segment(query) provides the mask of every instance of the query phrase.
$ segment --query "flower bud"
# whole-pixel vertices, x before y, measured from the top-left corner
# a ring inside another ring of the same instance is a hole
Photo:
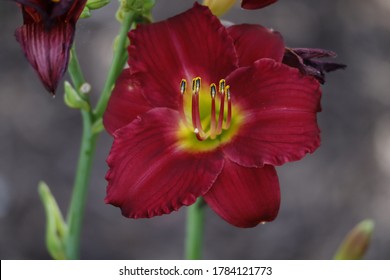
[[[65,243],[65,239],[67,234],[67,227],[57,203],[50,190],[46,183],[40,182],[38,186],[38,191],[45,210],[46,216],[46,245],[48,250],[50,254],[53,258],[58,260],[62,259],[66,259]]]
[[[203,5],[208,6],[214,15],[219,16],[220,16],[228,11],[233,5],[236,1],[234,0],[203,0]]]
[[[364,220],[355,226],[347,235],[339,247],[336,254],[335,253],[334,259],[339,260],[357,260],[362,258],[367,250],[369,245],[374,228],[374,221],[366,219],[368,220]]]
[[[64,101],[67,106],[74,109],[81,109],[87,111],[89,111],[90,107],[87,101],[83,99],[81,95],[73,88],[69,82],[65,81],[64,86],[65,93],[64,96]],[[83,88],[91,88],[87,86],[85,86],[89,84],[84,84],[80,87]]]
[[[93,10],[101,8],[105,6],[110,3],[111,0],[88,0],[87,4],[85,5],[91,10]]]

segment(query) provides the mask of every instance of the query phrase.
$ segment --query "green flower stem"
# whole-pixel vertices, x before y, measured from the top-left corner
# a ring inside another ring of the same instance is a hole
[[[86,82],[80,66],[75,48],[74,44],[71,49],[70,56],[70,60],[68,66],[68,72],[70,75],[76,89],[79,90],[82,85]]]
[[[126,50],[128,39],[127,35],[137,15],[133,12],[127,12],[124,16],[118,39],[117,44],[114,51],[113,60],[111,66],[109,70],[108,76],[101,95],[94,111],[95,118],[98,119],[102,117],[105,110],[115,82],[123,68],[126,62],[127,54]]]
[[[204,226],[204,203],[202,198],[198,198],[196,202],[192,206],[188,207],[187,222],[185,251],[186,259],[190,260],[194,260],[201,259],[202,255],[203,232]]]
[[[92,126],[94,122],[94,117],[91,112],[88,112],[81,110],[83,125],[83,130],[80,151],[73,191],[67,217],[68,231],[67,237],[65,241],[66,255],[68,259],[79,259],[79,254],[80,240],[82,224],[86,201],[93,156],[95,150],[96,142],[98,134],[94,134],[92,131]],[[71,49],[71,58],[69,64],[68,70],[75,87],[78,91],[85,81],[74,48]]]
[[[126,58],[127,34],[136,17],[135,13],[129,12],[124,17],[119,35],[118,43],[115,50],[111,67],[103,90],[94,112],[81,110],[83,125],[83,130],[79,157],[73,191],[67,217],[68,233],[65,242],[66,257],[69,259],[78,259],[80,252],[80,238],[89,182],[92,164],[97,138],[99,134],[93,131],[93,124],[102,117],[107,105],[108,100],[115,82],[126,62]],[[79,90],[81,86],[85,82],[77,56],[74,48],[72,48],[70,62],[69,60],[68,70],[76,90]],[[81,95],[86,100],[89,104],[89,97],[85,95]]]
[[[80,239],[83,219],[88,189],[93,157],[95,150],[96,142],[98,134],[92,134],[92,117],[90,113],[81,110],[83,123],[83,130],[82,139],[76,175],[72,196],[67,218],[68,228],[68,233],[66,241],[66,254],[68,259],[79,259],[80,243]]]

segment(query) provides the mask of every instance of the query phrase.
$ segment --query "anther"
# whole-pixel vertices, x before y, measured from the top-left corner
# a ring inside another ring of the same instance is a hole
[[[230,86],[226,86],[226,91],[227,99],[230,100],[231,99]]]
[[[195,83],[195,89],[196,93],[199,93],[201,85],[201,78],[199,77],[197,77]]]
[[[192,82],[192,91],[194,94],[195,90],[195,80],[197,79],[193,79]]]
[[[211,84],[210,89],[210,93],[212,98],[214,99],[216,95],[216,86],[213,82],[213,84]]]
[[[179,102],[180,102],[179,107],[179,111],[181,119],[187,127],[189,124],[187,118],[184,111],[184,96],[186,89],[186,85],[187,83],[185,79],[182,79],[180,85],[180,93],[181,91]]]
[[[193,79],[192,82],[192,90],[193,94],[198,94],[200,90],[201,84],[201,78],[199,77],[197,77]]]
[[[180,90],[182,95],[185,93],[186,89],[186,80],[184,79],[182,79],[180,85]]]
[[[226,83],[224,79],[221,79],[219,83],[219,92],[222,94],[226,93],[225,92],[225,85]]]

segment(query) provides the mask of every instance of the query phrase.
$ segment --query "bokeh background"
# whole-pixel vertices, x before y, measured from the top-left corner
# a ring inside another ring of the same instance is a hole
[[[390,259],[390,16],[390,0],[357,1],[353,0],[330,1],[326,0],[281,0],[276,4],[259,11],[245,11],[236,6],[223,18],[238,23],[259,23],[282,32],[288,47],[320,47],[338,52],[337,61],[348,65],[347,70],[327,75],[327,84],[323,87],[322,112],[318,115],[322,134],[322,145],[315,153],[298,162],[290,163],[278,168],[282,194],[282,203],[279,216],[275,221],[252,229],[233,228],[208,209],[205,228],[204,257],[208,259],[327,259],[331,258],[343,237],[360,220],[371,217],[376,225],[372,243],[366,256],[367,259]],[[63,102],[63,90],[59,89],[57,96],[54,100],[45,90],[24,57],[14,38],[14,31],[22,22],[20,11],[12,1],[1,1],[0,6],[0,251],[0,259],[49,259],[44,243],[45,216],[37,191],[37,183],[43,179],[51,188],[63,212],[68,206],[78,154],[81,126],[79,112],[66,107]],[[183,257],[186,209],[165,216],[141,220],[132,220],[122,217],[118,208],[103,203],[106,185],[104,178],[107,168],[105,160],[113,140],[104,132],[99,140],[85,214],[81,253],[82,259],[179,259]],[[79,21],[76,40],[81,62],[87,79],[93,86],[95,94],[101,89],[111,58],[111,44],[119,26],[113,17],[118,3],[114,0],[108,7],[94,12],[92,18]],[[193,0],[158,0],[154,12],[155,20],[162,20],[190,8]]]

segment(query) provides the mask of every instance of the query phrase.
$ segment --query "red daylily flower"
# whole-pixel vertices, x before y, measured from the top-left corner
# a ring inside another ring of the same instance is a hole
[[[75,25],[87,1],[86,0],[15,0],[20,5],[23,15],[24,24],[16,30],[15,35],[17,40],[20,44],[29,62],[33,67],[39,76],[46,89],[54,95],[56,89],[59,81],[62,77],[66,70],[69,58],[69,52],[73,42],[75,31]]]
[[[263,8],[276,2],[278,0],[242,0],[241,3],[241,7],[245,9],[258,9]]]
[[[261,222],[273,220],[277,215],[280,203],[280,193],[278,179],[274,166],[301,159],[305,154],[313,152],[320,145],[319,130],[316,120],[316,114],[320,109],[320,84],[312,77],[303,75],[296,69],[282,64],[285,47],[280,35],[261,26],[244,24],[225,28],[207,7],[196,4],[192,9],[162,22],[140,26],[129,34],[131,42],[129,49],[129,68],[124,70],[117,81],[104,116],[104,124],[108,132],[114,136],[114,142],[107,161],[110,168],[106,176],[108,183],[106,202],[120,207],[124,216],[132,218],[143,218],[170,213],[184,205],[192,205],[200,195],[216,213],[228,222],[239,227],[253,227]]]

